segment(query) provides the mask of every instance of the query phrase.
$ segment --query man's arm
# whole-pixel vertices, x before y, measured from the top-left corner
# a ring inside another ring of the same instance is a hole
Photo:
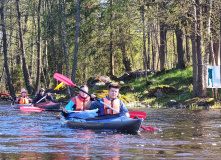
[[[47,99],[53,101],[53,98],[51,94],[47,94],[46,100]]]
[[[120,113],[124,113],[126,116],[127,117],[129,118],[130,116],[129,112],[124,103],[121,99],[120,102],[121,103],[120,106]]]
[[[33,105],[37,102],[38,96],[36,96],[32,102]]]

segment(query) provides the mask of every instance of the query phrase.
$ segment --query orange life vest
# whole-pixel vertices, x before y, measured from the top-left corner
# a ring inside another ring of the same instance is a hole
[[[109,106],[110,106],[119,112],[120,112],[120,100],[118,99],[112,100],[114,101],[109,100],[105,97],[106,98],[103,98],[104,103],[108,105]],[[104,105],[104,111],[105,115],[110,114],[118,114],[116,112]]]
[[[80,111],[83,110],[81,111],[85,110],[85,107],[88,102],[90,98],[91,97],[87,97],[86,99],[79,98],[78,96],[75,97],[76,103],[76,111]]]
[[[26,98],[21,97],[19,101],[19,104],[29,104],[29,100]]]

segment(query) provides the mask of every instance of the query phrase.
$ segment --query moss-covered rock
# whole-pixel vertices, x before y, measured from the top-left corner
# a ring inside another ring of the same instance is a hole
[[[189,99],[183,102],[185,103],[183,103],[186,107],[193,106],[210,106],[214,105],[215,101],[215,99],[213,98],[204,98],[194,97],[196,98]]]
[[[167,85],[160,85],[156,87],[152,87],[147,91],[149,92],[148,96],[151,97],[153,97],[157,91],[160,92],[158,91],[162,92],[163,95],[172,93],[177,91],[175,88],[175,87]]]

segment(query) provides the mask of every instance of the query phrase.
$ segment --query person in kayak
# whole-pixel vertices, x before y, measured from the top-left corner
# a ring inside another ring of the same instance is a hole
[[[21,88],[21,95],[17,97],[16,98],[15,103],[18,104],[28,104],[32,102],[32,98],[31,100],[27,95],[27,91],[23,88],[22,90]]]
[[[91,94],[91,96],[89,96],[85,93],[81,91],[79,91],[79,94],[70,100],[68,104],[67,104],[63,110],[62,114],[66,117],[67,113],[68,115],[68,110],[73,111],[81,111],[88,110],[93,100],[94,101],[96,97],[94,94]],[[84,85],[83,84],[80,88],[85,91],[88,92],[88,86]]]
[[[98,112],[98,116],[114,114],[118,114],[117,113],[103,104],[98,101],[101,101],[110,106],[122,114],[124,114],[127,116],[125,117],[130,117],[129,111],[128,110],[122,100],[118,99],[117,97],[119,93],[119,91],[121,87],[119,84],[115,83],[111,83],[109,86],[108,92],[108,96],[103,98],[101,98],[91,104],[90,109],[90,110],[99,108]]]
[[[46,95],[45,90],[46,89],[42,88],[39,90],[39,92],[36,96],[32,102],[32,105],[36,104],[37,102],[39,103],[44,102],[46,102],[46,99],[50,101],[53,101],[53,97],[52,97],[51,93],[47,93]],[[47,96],[44,98],[42,97]],[[40,100],[42,101],[38,102]]]

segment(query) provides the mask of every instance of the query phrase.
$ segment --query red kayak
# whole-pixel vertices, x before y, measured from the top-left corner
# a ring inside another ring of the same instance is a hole
[[[49,101],[47,102],[39,103],[34,105],[34,107],[36,107],[44,109],[59,109],[61,105],[60,103],[56,103]],[[30,104],[16,104],[12,105],[12,108],[16,109],[20,109],[20,107],[26,107],[31,106],[31,102]]]
[[[7,96],[11,96],[9,94],[1,93],[0,94],[0,95]]]

